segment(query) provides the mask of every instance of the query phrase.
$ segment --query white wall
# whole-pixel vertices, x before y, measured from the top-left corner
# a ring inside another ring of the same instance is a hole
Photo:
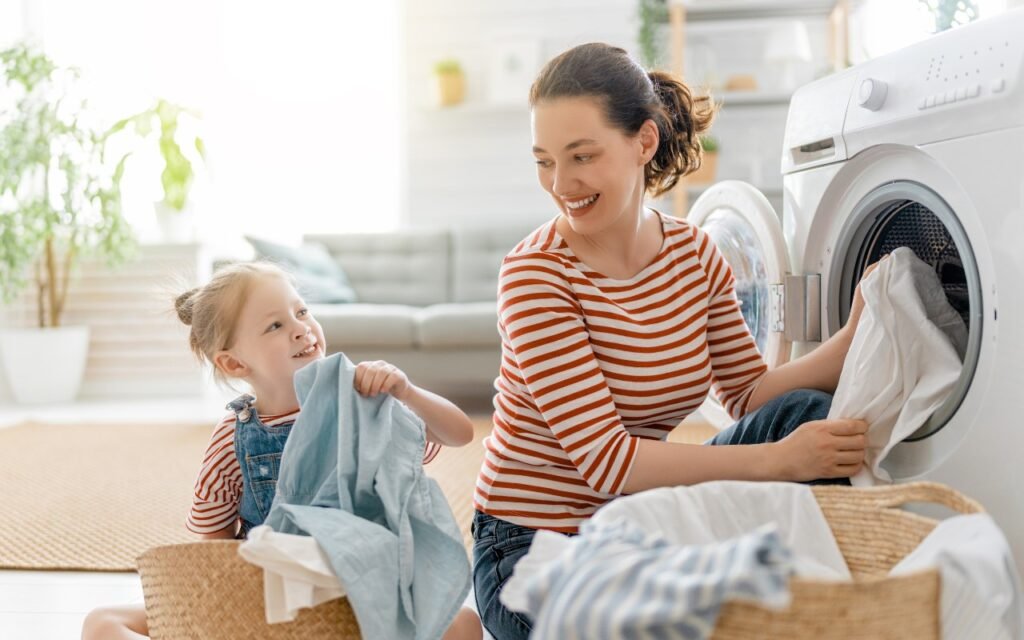
[[[502,43],[514,38],[538,43],[539,65],[569,47],[585,42],[602,41],[617,45],[637,56],[636,36],[638,25],[636,0],[565,0],[558,2],[534,0],[512,3],[482,2],[475,0],[436,0],[429,2],[405,2],[403,19],[406,98],[407,197],[403,220],[413,226],[488,225],[507,220],[539,224],[555,213],[551,202],[538,186],[532,157],[527,87],[517,105],[493,106],[489,103],[490,59]],[[770,105],[728,107],[721,112],[713,130],[721,145],[718,179],[743,179],[761,187],[781,212],[781,176],[779,170],[787,104],[783,102]],[[765,36],[778,20],[745,21],[711,28],[695,27],[688,32],[687,79],[694,83],[723,82],[730,73],[756,70],[762,63]],[[443,58],[458,58],[466,71],[468,87],[465,104],[446,108],[432,106],[432,64]],[[815,60],[803,67],[801,81],[825,72],[826,21],[822,16],[806,21]],[[757,74],[761,91],[776,91],[770,70]],[[717,78],[708,76],[699,68],[711,64],[719,70]],[[671,204],[665,198],[651,204],[671,213]],[[701,190],[691,189],[691,203]]]
[[[488,101],[489,58],[499,43],[517,39],[537,42],[540,64],[573,45],[599,40],[635,51],[636,0],[520,0],[516,2],[465,0],[404,1],[406,119],[408,124],[405,221],[414,226],[496,225],[504,221],[539,224],[554,214],[554,206],[538,185],[531,150],[530,122],[526,88],[518,105],[490,107]],[[438,59],[457,58],[467,73],[467,99],[463,105],[446,109],[431,107],[432,66]]]

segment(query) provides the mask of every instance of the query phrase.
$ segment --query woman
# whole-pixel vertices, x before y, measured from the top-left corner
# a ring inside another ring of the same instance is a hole
[[[603,44],[586,44],[567,51],[547,64],[531,88],[534,151],[540,183],[555,201],[560,214],[525,239],[504,259],[499,280],[499,327],[504,351],[495,400],[494,427],[476,486],[474,528],[474,584],[479,611],[487,629],[499,640],[528,637],[531,621],[501,605],[497,595],[539,528],[574,534],[585,519],[614,497],[656,487],[686,485],[717,479],[805,481],[848,478],[863,463],[866,425],[862,421],[824,420],[863,304],[858,292],[847,326],[809,355],[769,372],[744,322],[735,294],[732,272],[707,236],[689,223],[643,207],[644,195],[664,193],[700,164],[699,134],[709,129],[715,110],[707,98],[693,98],[685,84],[662,72],[645,72],[623,50]],[[739,422],[710,442],[737,446],[712,447],[664,442],[668,432],[701,404],[711,389]]]

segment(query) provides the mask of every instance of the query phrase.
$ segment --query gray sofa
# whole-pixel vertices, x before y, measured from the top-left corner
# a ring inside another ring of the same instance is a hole
[[[530,226],[493,228],[409,229],[384,233],[319,234],[306,236],[303,240],[324,245],[346,273],[358,297],[357,303],[309,305],[324,330],[329,352],[343,351],[351,360],[382,359],[401,367],[416,384],[454,399],[487,401],[493,393],[493,383],[500,365],[500,342],[497,331],[496,293],[498,272],[503,257],[534,228]]]

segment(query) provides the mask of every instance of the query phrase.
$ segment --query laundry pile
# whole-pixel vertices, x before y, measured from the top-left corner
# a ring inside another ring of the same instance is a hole
[[[535,622],[532,638],[573,640],[653,637],[691,640],[710,637],[722,605],[731,600],[752,600],[768,608],[785,608],[789,603],[788,580],[790,576],[820,580],[851,580],[850,572],[809,486],[781,483],[711,482],[689,487],[657,489],[612,501],[581,527],[580,535],[572,538],[550,532],[538,532],[527,555],[520,560],[500,596],[507,608],[527,614]],[[939,567],[942,582],[941,623],[944,638],[1024,638],[1020,583],[1007,542],[990,517],[982,513],[951,517],[938,525],[919,547],[891,570],[893,576]]]

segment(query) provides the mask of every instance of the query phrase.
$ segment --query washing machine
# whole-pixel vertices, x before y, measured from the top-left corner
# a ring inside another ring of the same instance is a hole
[[[952,486],[983,503],[1009,538],[1018,566],[1024,569],[1024,485],[1024,37],[1024,10],[1017,10],[939,34],[907,48],[800,87],[791,100],[782,151],[783,209],[780,217],[761,193],[747,183],[726,181],[712,186],[693,204],[689,219],[706,229],[733,267],[744,315],[769,366],[776,367],[815,348],[845,324],[859,278],[867,266],[898,247],[908,247],[937,271],[949,301],[967,323],[969,338],[960,378],[955,390],[919,431],[895,448],[883,465],[896,481],[935,480]],[[723,425],[730,422],[718,406],[708,402],[702,410],[709,419]]]

